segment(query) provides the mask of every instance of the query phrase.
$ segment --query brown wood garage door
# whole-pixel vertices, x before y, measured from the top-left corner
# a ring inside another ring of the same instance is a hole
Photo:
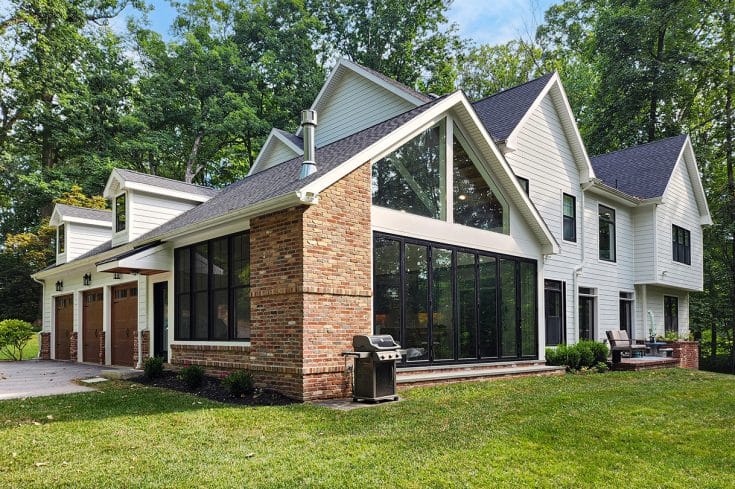
[[[99,363],[99,333],[103,331],[103,294],[102,289],[95,289],[95,290],[84,292],[83,297],[83,329],[82,333],[83,351],[83,361]]]
[[[137,284],[128,284],[112,288],[111,330],[111,356],[112,364],[117,365],[133,366],[133,346],[136,339],[137,327]]]
[[[70,339],[73,329],[73,295],[60,296],[55,298],[55,359],[62,360],[70,360]]]

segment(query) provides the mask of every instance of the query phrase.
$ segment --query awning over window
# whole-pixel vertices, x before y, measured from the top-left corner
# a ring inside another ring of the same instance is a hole
[[[96,263],[97,272],[130,274],[153,275],[171,271],[173,262],[172,257],[172,251],[168,245],[158,242],[154,242],[125,252],[102,261]]]

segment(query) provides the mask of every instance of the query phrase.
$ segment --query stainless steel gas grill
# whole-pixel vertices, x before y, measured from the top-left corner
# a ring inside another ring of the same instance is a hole
[[[403,353],[399,344],[389,335],[358,335],[353,337],[353,347],[355,351],[342,353],[346,356],[354,357],[353,386],[353,399],[374,402],[386,400],[397,400],[396,389],[396,362],[400,360]]]

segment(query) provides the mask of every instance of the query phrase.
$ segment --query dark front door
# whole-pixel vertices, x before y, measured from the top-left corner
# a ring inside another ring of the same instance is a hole
[[[73,329],[73,296],[71,295],[60,296],[55,298],[55,359],[60,360],[70,360],[70,339]]]
[[[678,298],[671,296],[664,296],[664,324],[666,333],[678,333]]]
[[[133,366],[133,347],[136,340],[137,332],[137,284],[128,284],[115,287],[112,290],[111,321],[111,356],[112,364],[116,365]]]
[[[564,288],[562,281],[545,280],[545,304],[546,346],[554,346],[565,343],[565,331]]]
[[[96,290],[84,292],[83,297],[83,329],[82,333],[83,351],[83,361],[99,363],[99,335],[102,331],[103,309],[103,293],[101,288]]]
[[[168,339],[168,282],[160,282],[154,284],[154,355],[163,358],[167,361]]]

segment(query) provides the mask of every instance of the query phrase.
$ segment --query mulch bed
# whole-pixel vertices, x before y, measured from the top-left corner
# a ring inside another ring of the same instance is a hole
[[[150,380],[143,375],[129,380],[140,384],[184,392],[215,401],[231,404],[253,406],[282,406],[296,403],[297,402],[273,391],[256,389],[254,393],[240,397],[232,396],[221,384],[220,379],[208,376],[204,376],[201,386],[193,390],[177,377],[177,373],[172,371],[164,371],[160,376]]]

